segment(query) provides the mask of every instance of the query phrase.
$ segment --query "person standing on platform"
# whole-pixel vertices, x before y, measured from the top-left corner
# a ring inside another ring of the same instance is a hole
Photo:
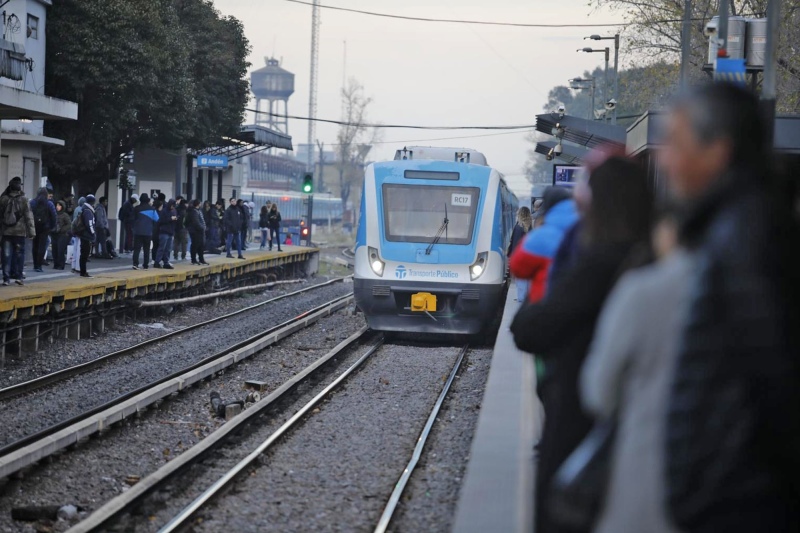
[[[11,278],[19,285],[24,285],[24,244],[26,238],[32,238],[36,235],[33,215],[28,201],[22,192],[21,180],[11,182],[7,189],[7,193],[0,197],[0,223],[2,225],[2,259],[3,285],[8,287]]]
[[[180,254],[180,261],[185,261],[187,252],[188,236],[188,232],[186,226],[187,204],[183,196],[178,195],[175,201],[175,210],[177,214],[177,218],[175,222],[175,230],[173,244],[173,258],[176,262]]]
[[[138,195],[134,194],[122,204],[118,212],[118,219],[121,225],[121,240],[119,250],[120,253],[128,253],[132,252],[133,246],[133,228],[134,208],[138,203]]]
[[[73,248],[72,261],[72,273],[79,274],[80,258],[80,239],[73,230],[71,240]],[[76,206],[71,215],[72,224],[80,217],[86,201],[85,197],[80,197]]]
[[[191,241],[190,251],[191,261],[193,265],[207,265],[204,259],[205,236],[206,226],[205,220],[203,214],[200,210],[200,200],[196,199],[191,202],[187,214],[187,228]]]
[[[269,201],[260,209],[259,222],[259,228],[261,232],[261,238],[260,249],[262,250],[266,248],[269,234],[269,225],[268,221],[269,213]],[[271,246],[271,239],[270,241],[270,248]]]
[[[270,209],[268,220],[270,231],[270,243],[269,250],[271,251],[273,242],[277,243],[277,251],[282,252],[279,234],[280,224],[282,219],[276,203],[273,203]]]
[[[140,251],[144,250],[143,267],[146,271],[149,267],[150,257],[150,247],[152,237],[158,216],[157,212],[150,203],[150,199],[145,192],[140,197],[140,204],[134,208],[133,239],[133,269],[138,271]]]
[[[92,247],[97,240],[97,236],[95,214],[95,206],[96,200],[94,195],[86,195],[85,202],[78,218],[73,225],[73,230],[79,240],[80,251],[79,268],[80,277],[91,277],[88,273],[87,268],[87,264]]]
[[[54,264],[53,268],[57,270],[64,270],[66,262],[67,248],[69,241],[69,236],[72,224],[69,216],[66,212],[66,203],[62,200],[56,203],[57,216],[56,229],[51,235],[53,260]]]
[[[617,156],[611,157],[591,171],[588,184],[591,191],[591,203],[585,213],[581,237],[583,241],[579,257],[537,303],[523,305],[514,318],[510,328],[518,348],[544,359],[548,374],[546,387],[542,392],[545,415],[536,474],[535,505],[535,531],[548,533],[559,532],[579,533],[563,527],[550,512],[551,482],[559,468],[589,432],[592,422],[581,406],[578,390],[579,374],[593,337],[595,325],[607,296],[622,273],[629,267],[632,255],[649,245],[650,226],[652,221],[652,199],[644,172],[639,163]],[[545,226],[552,209],[546,212]]]
[[[250,218],[249,217],[249,210],[246,203],[239,199],[236,204],[241,213],[242,221],[240,239],[242,250],[247,250],[247,235],[249,227]]]
[[[154,264],[155,268],[173,269],[174,268],[169,262],[170,253],[173,249],[173,243],[178,217],[175,200],[170,200],[167,204],[159,209],[159,219],[157,224],[158,232],[158,246]]]
[[[513,230],[512,236],[507,255],[510,258],[517,247],[522,241],[527,233],[530,231],[533,223],[529,207],[523,206],[518,209],[517,216],[517,220]],[[515,301],[524,302],[526,298],[528,289],[528,281],[524,279],[515,278],[516,297]]]
[[[107,208],[108,202],[106,197],[101,197],[97,203],[95,208],[96,232],[96,240],[95,251],[96,257],[108,259],[112,258],[109,250],[107,249],[106,242],[110,235],[109,228],[109,223],[107,213]]]
[[[63,200],[65,203],[66,207],[65,211],[68,215],[72,219],[76,205],[75,198],[72,193],[68,193],[64,196]]]
[[[47,240],[50,233],[56,229],[56,212],[55,207],[48,197],[48,192],[46,188],[42,186],[39,190],[36,198],[30,201],[30,207],[33,214],[36,235],[33,239],[32,245],[33,267],[35,272],[43,272],[43,265],[47,250]]]
[[[242,254],[241,239],[242,218],[241,211],[237,206],[237,202],[236,198],[231,198],[229,207],[225,211],[223,219],[223,223],[226,234],[226,258],[233,258],[231,246],[235,243],[239,259],[245,259]]]

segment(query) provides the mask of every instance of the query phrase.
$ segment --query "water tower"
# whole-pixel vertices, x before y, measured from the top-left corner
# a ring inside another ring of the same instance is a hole
[[[288,100],[294,91],[294,74],[283,69],[277,59],[271,58],[265,58],[266,66],[251,73],[251,90],[256,98],[256,108],[260,113],[256,113],[256,124],[288,134]]]

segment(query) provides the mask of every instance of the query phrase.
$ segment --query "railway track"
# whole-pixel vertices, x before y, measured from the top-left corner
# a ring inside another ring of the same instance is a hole
[[[136,344],[129,347],[106,354],[87,362],[71,366],[45,375],[0,389],[0,402],[70,378],[97,368],[112,361],[132,354],[169,339],[178,337],[209,325],[215,324],[279,301],[337,283],[342,282],[350,276],[335,279],[265,300],[256,304],[185,327],[173,331]]]
[[[248,338],[142,387],[126,392],[111,400],[80,414],[10,443],[0,448],[0,479],[13,474],[93,434],[100,432],[172,394],[179,392],[256,353],[286,337],[349,305],[352,301],[352,294],[346,294]],[[242,311],[238,311],[224,316],[229,319]],[[148,343],[163,341],[164,335]],[[257,305],[267,305],[275,298]],[[45,385],[31,386],[33,390]],[[131,348],[141,349],[141,344]],[[220,320],[218,318],[203,324]]]
[[[268,412],[299,386],[309,380],[329,362],[351,348],[356,343],[364,340],[367,330],[363,328],[302,371],[269,396],[246,411],[198,444],[135,485],[131,489],[110,501],[72,529],[76,533],[106,530],[139,506],[152,494],[171,486],[188,484],[186,480],[178,481],[192,466],[206,461],[212,452],[237,436],[243,428],[255,425],[257,418]],[[384,338],[380,337],[360,353],[355,361],[299,408],[282,424],[264,440],[260,440],[255,447],[236,451],[235,455],[242,458],[210,484],[192,500],[158,530],[163,533],[184,530],[191,526],[197,515],[223,496],[231,486],[264,461],[261,457],[283,439],[289,432],[300,429],[305,421],[318,415],[318,406],[352,379],[368,360],[384,346]],[[431,429],[453,381],[468,350],[466,345],[460,350],[419,435],[410,459],[403,469],[397,471],[393,491],[385,496],[387,503],[374,529],[379,533],[385,532],[391,521],[395,509],[421,455]]]

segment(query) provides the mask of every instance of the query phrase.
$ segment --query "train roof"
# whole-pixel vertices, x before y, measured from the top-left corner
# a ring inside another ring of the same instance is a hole
[[[408,146],[396,151],[394,160],[437,160],[442,161],[467,163],[484,166],[488,166],[487,160],[484,154],[476,150],[468,148],[446,147],[436,147]]]

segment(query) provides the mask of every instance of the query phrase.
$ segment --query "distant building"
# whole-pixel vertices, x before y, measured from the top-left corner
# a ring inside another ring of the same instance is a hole
[[[4,119],[0,123],[0,186],[6,187],[10,178],[21,175],[26,195],[32,196],[43,183],[42,147],[46,145],[64,146],[64,140],[43,136],[44,120],[77,120],[78,107],[75,103],[48,97],[43,94],[45,84],[47,7],[52,5],[52,0],[10,0],[3,3],[4,35],[0,40],[0,115]]]

